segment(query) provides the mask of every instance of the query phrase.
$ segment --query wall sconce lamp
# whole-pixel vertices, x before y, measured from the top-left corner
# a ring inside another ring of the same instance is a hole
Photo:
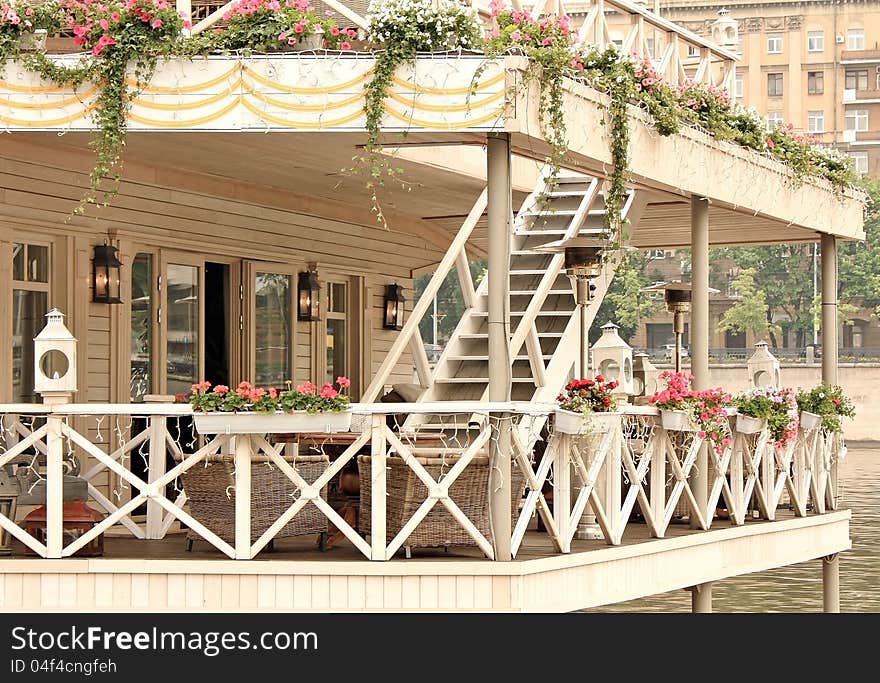
[[[403,326],[403,318],[405,302],[402,287],[396,284],[386,285],[384,300],[384,318],[383,325],[384,329],[401,330]]]
[[[319,308],[320,300],[320,286],[316,271],[305,271],[298,274],[298,301],[297,320],[312,322],[320,320],[320,312]]]
[[[92,260],[93,270],[93,303],[118,304],[122,303],[120,296],[120,288],[121,284],[120,271],[122,264],[118,257],[118,249],[111,245],[106,244],[95,246]]]

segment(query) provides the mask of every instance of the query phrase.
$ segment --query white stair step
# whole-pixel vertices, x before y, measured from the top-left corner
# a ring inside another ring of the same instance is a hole
[[[488,378],[462,377],[458,377],[438,378],[440,377],[434,379],[435,384],[488,384]],[[534,379],[530,377],[515,377],[511,379],[513,383],[534,383]]]
[[[488,339],[488,333],[482,332],[484,333],[464,333],[457,335],[457,339],[468,339],[472,340],[477,339]],[[538,338],[562,338],[564,332],[538,332]]]
[[[527,230],[516,230],[516,235],[521,236],[562,236],[566,235],[568,231],[564,229],[557,229],[535,230],[525,229]]]
[[[526,296],[535,294],[535,290],[512,290],[509,292],[511,296]],[[560,289],[548,291],[548,295],[559,295],[572,294],[572,289]]]
[[[555,198],[576,197],[581,197],[589,195],[589,190],[585,189],[583,190],[558,190],[548,193],[547,192],[547,196]]]
[[[514,269],[510,270],[510,276],[538,275],[543,275],[549,272],[545,269]],[[566,273],[564,269],[560,269],[558,273],[560,275],[565,275]]]
[[[551,208],[547,208],[537,212],[528,211],[520,215],[524,218],[529,217],[542,217],[565,216],[573,216],[577,214],[579,210],[571,209],[559,209],[555,210]]]
[[[488,361],[488,355],[455,355],[447,357],[449,361]],[[529,355],[520,355],[515,357],[514,361],[525,361],[529,360]],[[548,360],[552,359],[552,355],[543,355],[540,357],[544,360]]]
[[[571,316],[574,310],[574,305],[572,301],[572,310],[560,310],[546,311],[542,310],[537,313],[538,316],[549,317],[567,317]],[[477,312],[471,312],[471,316],[479,318],[488,316],[488,312],[479,311]],[[523,311],[511,311],[511,317],[521,317],[526,313]]]

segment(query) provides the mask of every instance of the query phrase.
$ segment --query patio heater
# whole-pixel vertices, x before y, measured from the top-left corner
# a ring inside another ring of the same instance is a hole
[[[684,316],[691,311],[692,293],[692,286],[690,282],[672,281],[664,283],[659,283],[646,288],[642,291],[663,291],[667,310],[673,314],[673,330],[675,337],[675,345],[674,362],[675,372],[681,372],[682,340],[685,331],[684,324]],[[717,289],[709,288],[709,293],[719,293]]]
[[[589,365],[589,323],[586,312],[596,286],[591,282],[602,274],[602,256],[605,244],[592,237],[576,237],[550,243],[535,250],[541,252],[564,255],[564,269],[572,282],[580,323],[580,376],[585,378]]]

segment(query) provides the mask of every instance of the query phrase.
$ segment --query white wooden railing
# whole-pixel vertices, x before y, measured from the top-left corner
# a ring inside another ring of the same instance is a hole
[[[604,48],[614,44],[624,54],[633,54],[652,60],[659,72],[673,85],[689,80],[732,89],[737,58],[735,54],[629,0],[594,0],[590,2],[564,2],[560,0],[539,0],[524,3],[514,0],[509,4],[516,9],[528,6],[535,17],[545,14],[563,15],[572,10],[586,8],[586,15],[578,30],[577,40],[579,44],[588,43]],[[366,18],[351,9],[341,0],[324,0],[324,4],[336,12],[349,24],[363,30],[368,26]],[[192,26],[192,33],[198,33],[213,27],[232,6],[234,2],[228,2]],[[490,21],[489,0],[471,0],[485,21]],[[192,0],[177,0],[177,8],[187,16],[192,16]],[[612,41],[612,29],[624,28],[626,32],[620,46]],[[609,16],[614,17],[614,23],[609,25]],[[693,51],[698,57],[687,57]]]
[[[546,404],[461,402],[424,404],[354,404],[352,410],[360,433],[314,482],[308,483],[297,469],[297,458],[262,434],[183,437],[171,423],[191,415],[190,406],[165,404],[71,404],[52,408],[41,405],[0,405],[3,441],[0,464],[45,479],[47,516],[45,544],[23,529],[21,520],[0,515],[0,526],[42,558],[67,558],[114,526],[140,539],[162,539],[178,519],[231,559],[251,559],[306,507],[313,504],[369,560],[391,560],[436,505],[445,508],[487,558],[494,558],[492,534],[463,512],[450,488],[479,456],[484,458],[502,420],[514,421],[512,462],[518,477],[525,482],[525,494],[510,511],[515,520],[511,541],[514,554],[519,550],[534,514],[541,515],[555,551],[568,552],[588,502],[608,544],[622,544],[627,527],[644,523],[652,537],[663,538],[675,516],[688,515],[702,530],[712,527],[717,507],[727,508],[731,524],[741,525],[754,518],[773,520],[786,504],[797,517],[837,509],[839,496],[836,470],[843,435],[803,431],[782,451],[771,445],[767,430],[755,435],[732,433],[730,444],[718,455],[709,448],[709,501],[700,505],[688,481],[703,443],[696,433],[663,430],[654,408],[630,407],[610,418],[611,426],[581,436],[551,431],[546,441],[530,433],[546,422],[554,407]],[[185,489],[167,493],[169,485],[188,470],[224,456],[234,462],[235,524],[234,543],[226,542],[189,511]],[[364,537],[323,498],[321,490],[368,446],[370,455],[370,536]],[[276,467],[296,486],[288,508],[255,541],[251,536],[251,464],[257,459]],[[62,478],[70,463],[79,461],[79,475],[88,481],[90,501],[107,515],[89,531],[65,543],[62,527]],[[427,497],[391,539],[386,532],[388,459],[399,457],[427,489]],[[460,414],[484,416],[469,429],[459,428],[426,444],[385,422],[388,415],[414,413],[448,416],[450,426]],[[145,478],[132,473],[129,456],[139,452],[148,466]],[[434,477],[423,463],[426,456],[444,461],[440,476]],[[97,486],[95,477],[109,471],[117,484]],[[147,429],[132,435],[132,418],[143,418]],[[145,502],[147,509],[145,522],[132,515]],[[545,485],[553,489],[552,506],[545,496]],[[166,470],[167,452],[178,462]]]

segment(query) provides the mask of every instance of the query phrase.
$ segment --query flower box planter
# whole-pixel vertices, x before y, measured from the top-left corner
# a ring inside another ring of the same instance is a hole
[[[218,412],[214,413],[194,413],[195,428],[201,434],[252,434],[310,432],[319,433],[328,433],[347,432],[350,427],[352,415],[351,411],[325,412],[310,414],[304,411],[295,411],[291,413],[277,413],[271,414],[247,412],[233,413]]]
[[[760,433],[765,427],[767,423],[766,419],[742,414],[737,414],[736,419],[736,431],[743,434],[753,434]]]
[[[800,425],[803,430],[808,432],[813,430],[820,426],[822,422],[822,416],[806,411],[800,411]]]
[[[679,431],[692,432],[697,431],[697,426],[693,421],[689,413],[683,410],[677,410],[661,409],[660,414],[662,428],[668,431]]]
[[[323,44],[324,38],[323,33],[316,32],[297,39],[297,42],[292,45],[288,44],[282,44],[280,52],[295,52],[317,50],[323,49]],[[292,37],[296,37],[294,34]]]
[[[23,51],[30,52],[39,51],[45,49],[48,33],[46,29],[35,29],[34,31],[21,33],[19,39],[19,48]]]
[[[556,409],[554,419],[555,431],[567,434],[582,435],[607,433],[619,419],[619,413],[591,413],[587,414],[560,409]]]

